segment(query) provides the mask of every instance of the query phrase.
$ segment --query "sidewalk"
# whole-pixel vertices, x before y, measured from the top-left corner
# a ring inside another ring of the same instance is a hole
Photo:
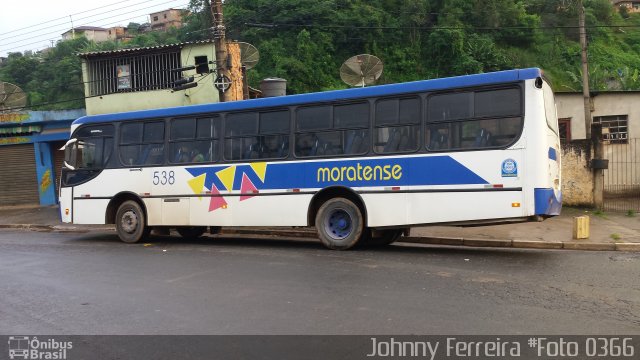
[[[629,215],[624,213],[595,213],[589,210],[564,207],[561,215],[541,222],[536,222],[470,227],[430,226],[412,228],[410,236],[400,238],[399,242],[454,246],[531,248],[542,249],[559,249],[616,251],[633,251],[640,252],[640,214]],[[64,224],[59,221],[58,206],[39,207],[35,206],[14,206],[12,207],[0,207],[0,228],[15,228],[57,231],[88,231],[95,228],[104,229],[114,228],[112,225],[101,225],[97,226]],[[239,235],[303,237],[308,238],[317,236],[312,228],[235,228],[223,228],[223,235]],[[585,240],[572,240],[573,217],[585,215],[590,216],[590,238]]]

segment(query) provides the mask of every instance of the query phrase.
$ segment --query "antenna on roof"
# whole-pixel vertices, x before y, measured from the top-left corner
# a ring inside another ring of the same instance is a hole
[[[352,57],[346,60],[342,65],[340,69],[340,76],[343,81],[349,85],[353,86],[364,87],[367,85],[373,85],[379,79],[383,72],[383,63],[378,57],[368,54],[360,54]]]
[[[27,101],[27,97],[25,93],[21,88],[16,85],[6,82],[0,82],[0,113],[12,112],[18,110],[19,110],[25,106]]]
[[[259,61],[259,52],[257,48],[251,44],[244,42],[237,42],[240,49],[240,58],[242,65],[244,65],[247,70],[253,68]]]

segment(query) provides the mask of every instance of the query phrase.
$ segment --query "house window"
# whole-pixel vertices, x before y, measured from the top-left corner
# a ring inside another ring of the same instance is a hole
[[[154,21],[158,21],[158,16],[154,16],[153,19]]]
[[[118,57],[112,56],[87,60],[88,72],[89,96],[98,96],[121,92],[130,92],[160,90],[172,88],[175,81],[180,78],[180,73],[174,70],[181,67],[180,50],[175,48],[161,53]],[[118,73],[119,69],[124,70],[126,66],[127,71]]]
[[[593,123],[597,123],[602,125],[603,140],[612,143],[619,143],[624,144],[628,143],[628,115],[615,115],[613,116],[604,116],[594,117]]]
[[[163,13],[164,19],[167,19],[167,14],[165,13],[164,15]]]
[[[559,132],[560,140],[563,142],[567,142],[571,141],[571,118],[562,118],[558,120],[559,124]]]
[[[194,61],[196,68],[196,73],[199,74],[208,74],[210,69],[209,68],[208,60],[207,56],[196,56],[194,57]]]

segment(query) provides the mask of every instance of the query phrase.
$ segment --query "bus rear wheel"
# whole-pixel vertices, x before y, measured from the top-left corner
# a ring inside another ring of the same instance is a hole
[[[355,246],[362,237],[365,229],[364,224],[364,219],[360,208],[351,201],[344,198],[334,198],[325,202],[319,209],[316,215],[315,223],[319,237],[324,246],[330,249],[337,250],[346,250]]]
[[[190,239],[194,239],[199,237],[203,235],[206,231],[206,227],[190,226],[186,226],[184,227],[180,227],[176,228],[177,232],[184,238]]]
[[[144,212],[141,207],[137,202],[130,200],[121,203],[116,214],[116,229],[120,240],[126,243],[135,243],[148,236],[150,232],[151,228],[146,225]]]

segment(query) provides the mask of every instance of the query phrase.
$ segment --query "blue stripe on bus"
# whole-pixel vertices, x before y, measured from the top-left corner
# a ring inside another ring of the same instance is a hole
[[[268,164],[263,182],[258,175],[249,164],[237,165],[227,165],[204,167],[191,167],[185,169],[194,177],[206,174],[205,187],[211,190],[211,185],[215,185],[220,191],[228,190],[216,173],[229,167],[235,166],[235,175],[233,179],[232,190],[240,190],[244,173],[259,190],[318,188],[333,186],[363,187],[386,186],[450,185],[473,185],[488,184],[488,182],[466,167],[449,156],[433,156],[427,157],[392,158],[352,160],[342,160],[311,162],[288,162]]]
[[[249,100],[185,106],[148,110],[135,111],[119,113],[84,116],[74,121],[74,125],[91,123],[181,116],[204,113],[256,109],[260,108],[296,105],[311,103],[315,103],[399,94],[428,91],[503,83],[534,79],[541,76],[542,72],[537,67],[528,69],[512,70],[481,74],[469,75],[447,78],[411,82],[340,90]]]
[[[550,159],[556,161],[557,161],[557,152],[554,148],[550,147],[548,153],[549,160]]]

